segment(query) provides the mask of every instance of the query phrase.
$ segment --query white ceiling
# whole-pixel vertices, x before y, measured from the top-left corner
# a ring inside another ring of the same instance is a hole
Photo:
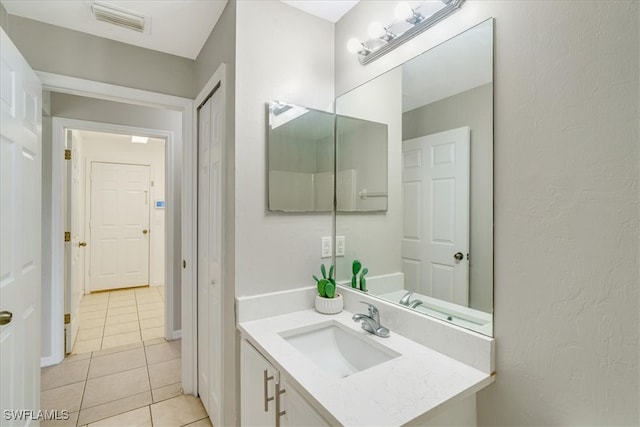
[[[284,3],[310,14],[321,18],[333,23],[335,23],[340,19],[360,1],[358,0],[280,0]]]
[[[0,0],[9,14],[27,18],[46,23],[141,47],[192,59],[196,58],[227,4],[227,0],[100,0],[100,1],[150,18],[150,31],[142,33],[94,20],[91,10],[91,0]],[[311,14],[335,23],[360,0],[280,0],[287,4]]]
[[[0,0],[9,14],[15,15],[126,43],[191,59],[195,59],[221,15],[228,0],[139,0],[135,1],[123,0],[105,0],[104,2],[151,18],[150,33],[141,33],[128,29],[97,21],[91,15],[91,0]]]

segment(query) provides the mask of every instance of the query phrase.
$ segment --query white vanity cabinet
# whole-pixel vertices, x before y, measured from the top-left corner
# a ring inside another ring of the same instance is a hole
[[[330,426],[300,394],[294,389],[271,363],[266,359],[244,338],[241,342],[241,426]]]

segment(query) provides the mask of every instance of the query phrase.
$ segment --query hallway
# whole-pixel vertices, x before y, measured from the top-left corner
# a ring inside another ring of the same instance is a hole
[[[164,286],[152,286],[89,294],[83,297],[80,304],[80,322],[78,335],[72,353],[78,354],[130,344],[138,343],[164,337]]]
[[[70,419],[65,421],[44,421],[41,426],[79,426],[112,427],[133,426],[141,427],[162,426],[170,427],[191,426],[211,426],[203,406],[198,398],[182,395],[180,382],[181,368],[181,340],[167,342],[162,338],[111,348],[69,356],[61,364],[41,370],[41,409],[69,410]]]

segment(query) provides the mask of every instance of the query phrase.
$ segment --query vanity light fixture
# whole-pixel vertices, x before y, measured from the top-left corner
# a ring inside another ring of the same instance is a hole
[[[369,26],[368,31],[370,39],[364,42],[352,37],[347,43],[347,50],[352,53],[357,54],[361,64],[366,65],[443,20],[453,13],[460,9],[464,0],[442,0],[436,1],[432,0],[420,2],[416,7],[412,7],[409,1],[400,1],[396,6],[394,11],[395,21],[386,27],[378,22],[372,22]]]

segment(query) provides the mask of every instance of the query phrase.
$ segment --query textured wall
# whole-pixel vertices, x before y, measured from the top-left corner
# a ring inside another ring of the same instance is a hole
[[[278,1],[269,0],[257,2],[238,2],[237,14],[236,111],[236,253],[236,296],[244,296],[296,288],[313,283],[310,275],[317,273],[320,260],[321,236],[332,236],[332,213],[296,214],[268,213],[266,199],[266,102],[275,99],[326,111],[331,108],[334,97],[333,36],[334,26],[328,22],[307,14]]]
[[[639,161],[639,3],[635,1],[544,2],[467,1],[460,12],[378,61],[362,68],[343,48],[350,36],[364,37],[369,20],[388,21],[393,9],[391,2],[360,2],[336,27],[336,93],[342,93],[488,17],[496,17],[495,72],[495,326],[497,357],[497,381],[478,395],[479,424],[488,426],[549,425],[639,425],[638,357],[639,301],[638,177]]]

